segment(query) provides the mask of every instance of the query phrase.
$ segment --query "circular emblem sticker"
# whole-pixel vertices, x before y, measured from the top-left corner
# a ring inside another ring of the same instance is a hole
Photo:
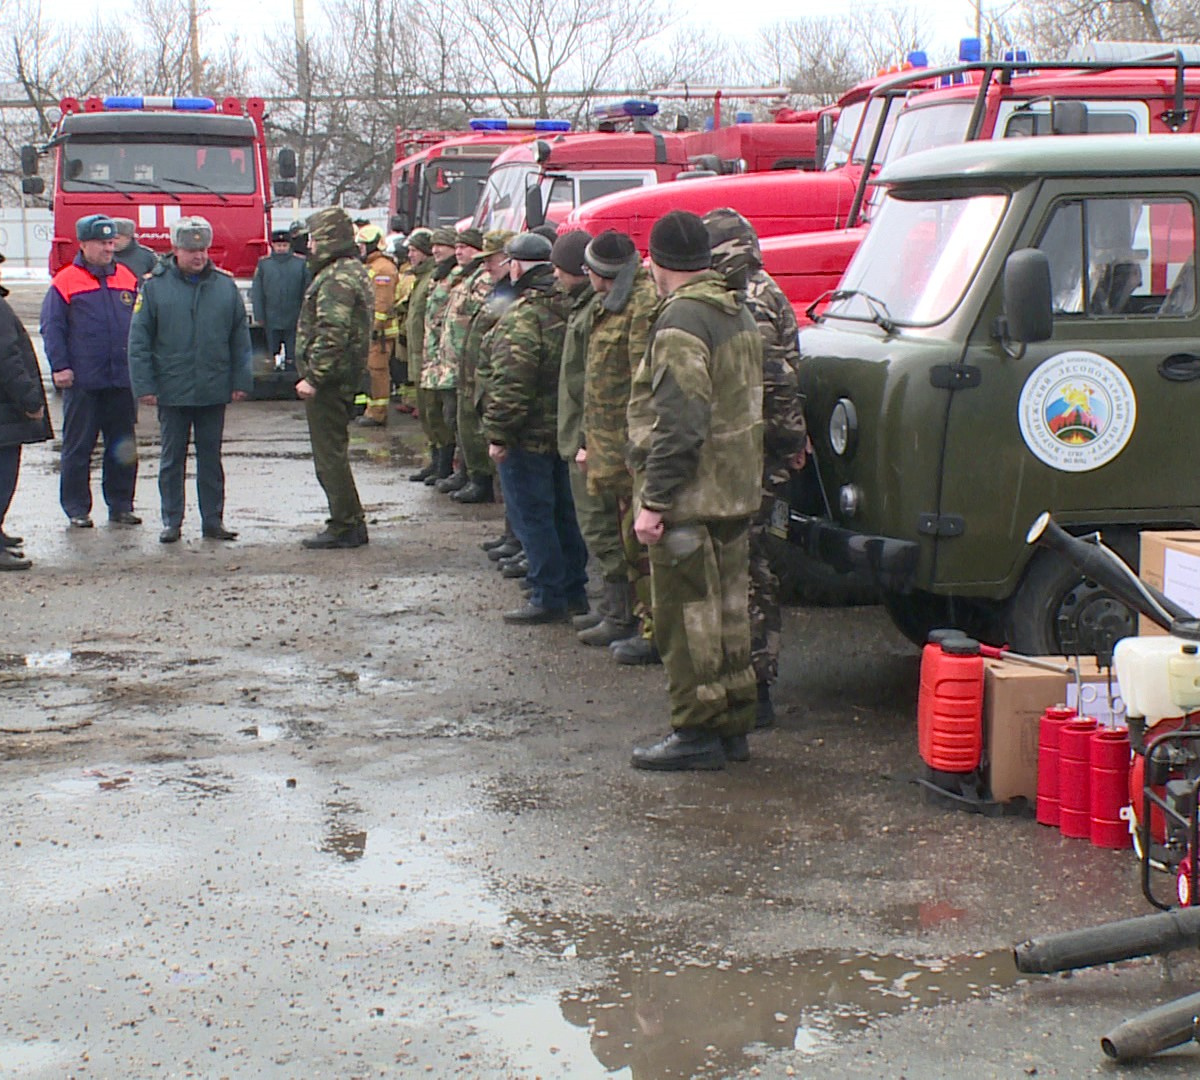
[[[1027,447],[1038,459],[1050,467],[1065,472],[1085,472],[1101,467],[1116,458],[1127,444],[1136,423],[1136,400],[1132,386],[1122,370],[1107,358],[1086,350],[1072,350],[1055,355],[1039,365],[1028,377],[1021,392],[1018,405],[1020,430]]]

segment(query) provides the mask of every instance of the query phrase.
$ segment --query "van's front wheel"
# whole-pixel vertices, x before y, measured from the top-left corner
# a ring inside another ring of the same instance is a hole
[[[992,628],[995,623],[995,613],[987,602],[939,595],[920,590],[903,593],[885,590],[882,595],[882,603],[893,623],[902,634],[915,644],[924,645],[931,630],[939,628],[953,628],[961,630],[968,635],[987,641],[992,641]]]
[[[1006,606],[1001,622],[1001,635],[1013,651],[1033,655],[1092,655],[1110,649],[1117,639],[1137,634],[1137,614],[1096,582],[1083,576],[1072,564],[1055,552],[1042,550],[1035,553],[1017,590]]]

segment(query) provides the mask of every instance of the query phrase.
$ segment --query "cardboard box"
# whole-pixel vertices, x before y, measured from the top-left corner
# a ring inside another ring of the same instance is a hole
[[[1145,531],[1140,534],[1140,554],[1139,575],[1145,583],[1153,586],[1187,610],[1200,617],[1200,530],[1176,530],[1172,531]],[[1139,615],[1139,635],[1159,635],[1167,633],[1144,615]]]
[[[993,799],[1002,803],[1022,795],[1032,804],[1036,801],[1039,722],[1044,709],[1061,702],[1078,708],[1075,682],[1066,675],[1012,662],[985,660],[984,704],[983,708],[984,746],[988,785]],[[1123,709],[1115,679],[1112,684],[1113,710],[1109,711],[1108,674],[1097,668],[1094,659],[1088,657],[1080,662],[1080,676],[1084,699],[1083,714],[1096,717],[1105,726],[1124,725]],[[1067,663],[1062,657],[1046,657],[1050,662]]]

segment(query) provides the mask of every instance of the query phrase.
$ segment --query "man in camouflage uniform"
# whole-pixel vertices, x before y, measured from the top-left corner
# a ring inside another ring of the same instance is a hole
[[[408,298],[405,322],[405,336],[407,345],[409,377],[417,386],[416,399],[419,418],[432,455],[430,464],[408,476],[410,481],[422,482],[431,477],[437,478],[441,446],[435,438],[440,432],[435,422],[435,414],[439,416],[435,393],[422,389],[421,376],[424,354],[426,304],[437,262],[433,255],[432,233],[429,229],[417,228],[408,236],[409,258],[413,270],[414,282]]]
[[[357,229],[355,239],[372,285],[374,319],[367,363],[369,382],[368,392],[355,399],[365,405],[365,411],[356,421],[357,426],[386,427],[391,389],[391,359],[399,332],[395,312],[398,281],[398,269],[395,262],[382,248],[383,233],[376,224],[368,224]]]
[[[481,425],[477,379],[477,370],[492,328],[516,296],[508,271],[510,259],[503,249],[514,234],[509,230],[493,230],[484,235],[477,281],[469,286],[470,294],[463,308],[470,317],[459,361],[458,382],[458,436],[460,452],[466,463],[470,480],[467,486],[451,495],[455,501],[469,504],[494,502],[493,471]]]
[[[459,445],[457,469],[452,475],[437,482],[435,486],[439,492],[453,494],[465,488],[469,482],[469,469],[458,433],[462,406],[459,375],[469,325],[483,298],[491,288],[491,283],[481,265],[483,258],[483,236],[479,229],[467,228],[458,233],[455,254],[457,264],[445,313],[440,342],[440,364],[445,373],[439,381],[454,393],[454,432]]]
[[[433,254],[436,262],[425,304],[423,360],[419,385],[429,397],[431,414],[429,421],[438,450],[434,475],[425,478],[426,485],[431,486],[452,474],[457,424],[455,381],[456,371],[444,363],[441,351],[441,336],[452,289],[462,273],[456,257],[457,234],[452,228],[442,227],[433,231]],[[421,408],[423,418],[427,409]]]
[[[632,765],[648,769],[715,769],[750,756],[745,735],[755,723],[755,676],[750,661],[750,632],[747,612],[749,519],[759,510],[762,450],[762,341],[741,299],[711,267],[711,249],[704,223],[694,214],[674,210],[655,222],[649,239],[652,273],[663,302],[658,308],[647,351],[634,375],[628,412],[630,441],[629,461],[635,475],[635,534],[650,547],[655,636],[667,671],[673,733],[652,746],[634,749]]]
[[[729,288],[741,293],[763,339],[763,385],[764,457],[762,506],[750,524],[750,578],[749,607],[752,642],[752,660],[756,675],[758,699],[756,727],[769,727],[775,720],[769,689],[777,678],[781,623],[778,577],[771,566],[768,528],[774,499],[783,492],[793,472],[804,467],[807,432],[798,378],[799,359],[798,328],[793,309],[780,288],[763,269],[758,237],[750,222],[735,210],[721,207],[703,216],[713,250],[713,268],[723,275]]]
[[[586,272],[598,296],[588,348],[584,398],[584,430],[587,444],[576,457],[586,471],[588,494],[603,503],[607,522],[617,544],[617,559],[610,565],[600,564],[605,576],[606,597],[610,610],[600,624],[580,640],[613,645],[614,656],[621,662],[652,662],[657,656],[652,640],[650,573],[647,551],[633,533],[632,480],[625,459],[628,436],[627,413],[632,375],[644,355],[657,298],[654,283],[629,236],[609,229],[592,240],[585,251]]]
[[[301,542],[311,549],[355,548],[368,542],[367,528],[348,458],[348,425],[352,416],[354,397],[364,375],[373,324],[374,295],[367,271],[359,259],[351,220],[342,208],[334,207],[315,212],[308,220],[311,253],[308,266],[313,279],[306,291],[297,329],[297,394],[305,403],[316,475],[328,499],[330,515],[324,531]]]
[[[511,523],[528,559],[529,600],[525,606],[503,614],[505,622],[529,624],[558,621],[586,609],[586,549],[576,521],[565,461],[557,454],[557,409],[558,383],[568,303],[556,284],[550,262],[551,242],[530,233],[522,233],[509,242],[506,249],[512,260],[510,272],[519,296],[491,332],[490,367],[482,426],[489,443],[489,454],[499,467]]]

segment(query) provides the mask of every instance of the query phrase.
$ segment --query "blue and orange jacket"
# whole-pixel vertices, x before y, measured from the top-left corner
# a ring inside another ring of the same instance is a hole
[[[41,308],[41,331],[45,349],[52,371],[73,370],[75,389],[93,390],[131,386],[127,354],[129,329],[138,288],[138,280],[128,268],[115,262],[107,267],[90,266],[79,253],[72,264],[64,267],[54,276]]]

